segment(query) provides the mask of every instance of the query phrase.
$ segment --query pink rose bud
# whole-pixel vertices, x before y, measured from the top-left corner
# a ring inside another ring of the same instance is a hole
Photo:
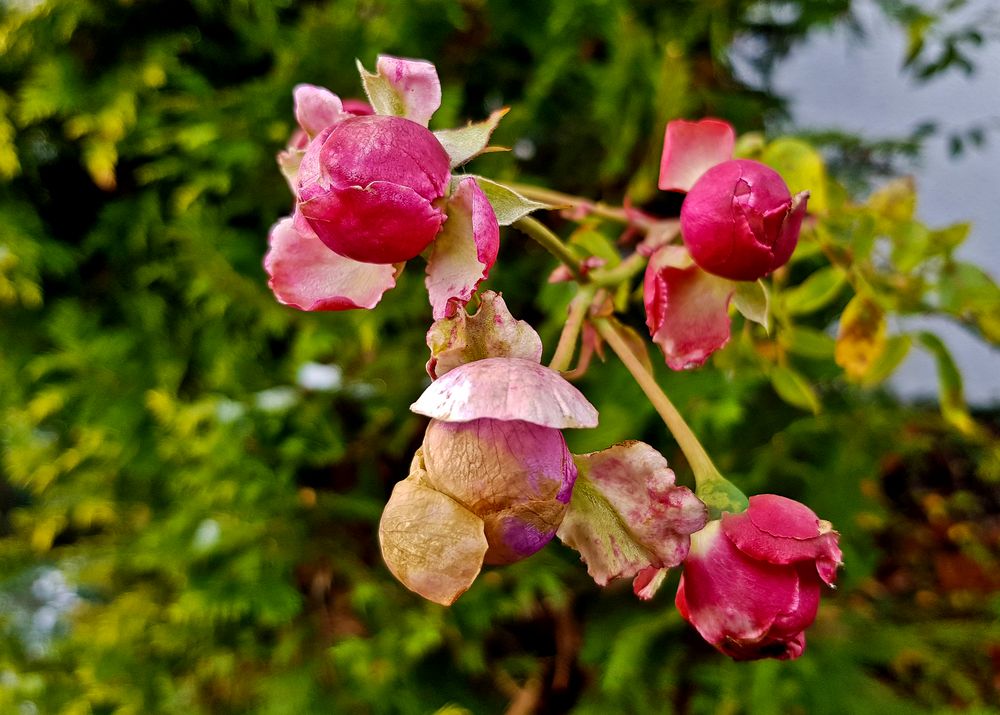
[[[705,639],[723,653],[739,660],[767,658],[794,659],[801,655],[805,647],[804,631],[816,618],[822,584],[833,586],[841,559],[837,533],[802,503],[776,495],[750,496],[748,510],[737,514],[725,513],[720,521],[713,521],[691,537],[691,545],[675,600],[677,608]]]
[[[360,262],[386,264],[402,262],[418,256],[440,231],[446,217],[438,200],[444,197],[450,178],[450,161],[446,151],[430,131],[419,124],[399,117],[372,115],[348,117],[324,129],[309,144],[298,171],[298,211],[323,243],[338,254]]]
[[[705,271],[728,279],[751,281],[763,277],[786,263],[794,251],[805,212],[808,192],[802,192],[793,198],[781,176],[772,169],[756,161],[737,159],[723,162],[707,170],[693,185],[682,204],[680,219],[682,237],[694,260]]]

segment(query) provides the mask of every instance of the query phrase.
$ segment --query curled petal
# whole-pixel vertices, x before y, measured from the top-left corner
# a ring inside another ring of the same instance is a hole
[[[469,588],[480,571],[488,547],[482,520],[451,498],[423,484],[418,476],[412,475],[396,485],[382,515],[379,527],[379,538],[384,560],[393,575],[409,589],[430,600],[443,605],[450,605]]]
[[[428,61],[399,58],[380,54],[377,60],[376,67],[377,73],[386,80],[398,96],[403,108],[401,116],[426,126],[434,113],[441,105],[441,87],[435,66]]]
[[[298,210],[322,242],[341,255],[366,263],[388,264],[406,261],[420,254],[438,233],[445,217],[440,210],[409,187],[387,182],[376,181],[364,187],[352,186],[331,189],[299,203]]]
[[[598,423],[597,411],[577,389],[560,376],[557,372],[530,360],[499,357],[475,361],[457,367],[433,382],[410,408],[413,412],[448,422],[463,422],[484,418],[503,420],[522,420],[534,424],[558,429],[595,427]]]
[[[295,229],[292,218],[284,218],[273,227],[269,238],[270,248],[264,259],[264,267],[269,276],[269,285],[279,302],[308,311],[371,308],[377,304],[384,293],[395,285],[395,271],[393,266],[360,263],[336,254],[314,237],[303,236]]]
[[[712,119],[694,121],[676,120],[669,122],[666,127],[659,181],[659,189],[687,192],[703,173],[713,166],[732,158],[735,141],[735,134],[732,126],[725,122]]]
[[[310,137],[314,137],[328,127],[351,115],[346,112],[340,99],[337,95],[324,88],[308,84],[300,84],[295,87],[293,92],[296,118],[300,126]]]
[[[480,296],[479,309],[471,316],[464,310],[459,310],[453,317],[434,321],[425,338],[432,354],[426,366],[431,379],[436,379],[459,365],[491,357],[514,357],[540,362],[542,353],[541,339],[529,324],[512,316],[500,294],[492,291],[484,291]]]
[[[825,583],[833,585],[842,556],[838,543],[838,534],[833,531],[828,522],[822,521],[806,506],[796,501],[776,495],[756,495],[750,498],[750,507],[744,512],[737,514],[725,514],[722,519],[722,530],[739,550],[753,558],[775,564],[788,564],[805,561],[815,561],[817,571]]]
[[[680,564],[688,553],[691,535],[706,525],[707,509],[688,488],[674,485],[674,474],[661,454],[643,442],[624,442],[602,451],[578,456],[577,462],[580,473],[568,513],[558,531],[561,540],[581,553],[590,574],[599,585],[606,585],[611,579],[636,576],[634,588],[639,597],[650,597],[664,577],[654,571]]]
[[[696,266],[682,247],[669,245],[661,248],[652,257],[645,273],[644,294],[648,328],[653,339],[660,347],[670,369],[679,370],[700,366],[711,354],[725,345],[730,337],[730,320],[727,309],[736,287],[732,282],[707,273]]]
[[[442,319],[454,314],[458,305],[465,305],[471,298],[480,282],[487,278],[499,252],[499,227],[492,206],[474,179],[467,178],[462,180],[448,201],[446,209],[447,219],[436,239],[426,269],[426,283],[435,319]]]

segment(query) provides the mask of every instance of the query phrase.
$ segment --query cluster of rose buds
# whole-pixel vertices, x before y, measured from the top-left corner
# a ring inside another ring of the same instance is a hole
[[[735,659],[799,657],[805,646],[804,630],[815,620],[822,585],[833,586],[841,555],[836,531],[801,503],[773,495],[745,497],[713,470],[704,481],[697,469],[698,493],[678,484],[664,457],[650,445],[630,440],[589,454],[572,455],[561,430],[598,426],[598,411],[558,371],[541,365],[542,341],[529,324],[513,318],[499,294],[484,290],[472,315],[465,309],[497,259],[500,226],[538,207],[507,188],[476,176],[453,176],[453,170],[484,151],[504,111],[464,128],[432,132],[427,125],[441,102],[440,82],[431,63],[379,56],[375,75],[358,65],[369,102],[342,99],[320,87],[301,85],[294,90],[297,130],[277,159],[294,195],[293,213],[273,226],[265,266],[278,301],[308,311],[375,307],[406,262],[422,255],[427,258],[426,281],[434,321],[427,335],[431,384],[410,409],[430,419],[406,478],[397,483],[380,520],[379,537],[385,564],[404,586],[432,601],[448,606],[469,589],[484,566],[510,564],[534,554],[556,536],[579,553],[597,584],[629,578],[638,597],[650,600],[675,566],[683,569],[676,596],[676,607],[709,643]],[[649,259],[643,286],[649,332],[674,370],[700,365],[729,339],[729,305],[740,281],[756,281],[786,263],[794,250],[806,208],[807,193],[792,196],[778,173],[758,162],[732,158],[736,134],[724,121],[672,122],[667,127],[660,177],[661,189],[687,192],[680,214],[681,244],[648,238],[639,248]]]

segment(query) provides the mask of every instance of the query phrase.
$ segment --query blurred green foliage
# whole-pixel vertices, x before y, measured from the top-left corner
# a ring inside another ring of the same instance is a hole
[[[654,212],[677,210],[654,186],[665,120],[711,113],[752,132],[782,101],[737,83],[726,64],[727,49],[737,34],[761,37],[764,57],[775,57],[814,27],[850,17],[848,0],[789,3],[795,19],[781,23],[759,3],[481,0],[281,2],[55,0],[0,5],[0,622],[0,712],[155,713],[499,712],[517,703],[548,712],[830,713],[988,711],[997,704],[1000,466],[995,415],[970,416],[961,398],[961,378],[941,342],[931,334],[889,335],[881,349],[842,356],[826,329],[855,295],[865,299],[861,335],[876,341],[878,316],[944,313],[997,343],[997,289],[984,273],[950,255],[966,228],[931,229],[913,220],[913,187],[899,182],[864,200],[848,198],[808,145],[794,139],[744,147],[812,190],[819,218],[787,271],[776,277],[774,336],[747,325],[706,370],[657,374],[724,471],[749,492],[775,491],[807,502],[841,529],[847,566],[839,591],[824,602],[805,657],[793,663],[734,664],[709,649],[672,609],[668,585],[653,603],[638,603],[625,585],[598,590],[570,551],[557,544],[512,567],[487,571],[451,610],[425,603],[398,585],[381,564],[374,531],[383,503],[420,439],[424,422],[406,409],[425,386],[423,333],[431,317],[418,272],[409,271],[375,311],[306,315],[275,304],[260,266],[268,226],[290,208],[291,198],[273,159],[293,129],[290,89],[298,82],[319,83],[347,97],[359,94],[354,57],[370,63],[378,52],[428,58],[439,66],[446,99],[435,126],[453,126],[503,104],[513,106],[495,140],[523,150],[476,159],[475,172],[618,201],[627,193]],[[684,461],[623,369],[611,361],[593,366],[580,386],[602,411],[601,428],[569,436],[576,452],[626,438],[644,439],[665,452],[685,480]],[[551,264],[538,248],[509,232],[491,282],[518,316],[538,325],[550,350],[569,297],[568,285],[545,285]],[[931,351],[940,366],[943,411],[906,408],[871,388],[888,375],[912,344]],[[936,15],[893,13],[914,39],[908,63],[926,75],[949,68],[932,52]],[[642,325],[634,300],[628,319]]]

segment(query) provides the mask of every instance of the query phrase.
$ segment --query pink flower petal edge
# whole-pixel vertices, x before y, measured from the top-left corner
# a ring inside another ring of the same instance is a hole
[[[466,178],[461,181],[449,200],[446,208],[447,218],[441,231],[434,241],[426,271],[426,284],[435,320],[453,316],[458,306],[464,306],[472,297],[479,284],[485,279],[496,260],[499,249],[499,226],[491,204],[474,178]]]
[[[838,544],[838,536],[829,523],[820,519],[806,506],[796,501],[777,495],[766,494],[751,496],[748,510],[739,514],[724,514],[722,521],[722,531],[741,551],[750,556],[774,564],[790,564],[798,562],[815,562],[817,572],[824,582],[831,586],[835,583],[837,568],[841,564],[842,554]]]
[[[660,346],[669,367],[675,371],[700,366],[714,352],[724,346],[730,340],[730,322],[728,307],[735,289],[734,283],[707,273],[696,266],[685,249],[679,246],[668,245],[658,250],[651,259],[646,271],[644,282],[644,300],[647,316],[647,325],[654,342]]]
[[[380,301],[383,294],[395,285],[395,268],[391,265],[381,265],[361,263],[334,253],[315,237],[302,236],[294,227],[292,218],[286,217],[273,226],[269,238],[270,247],[264,259],[264,267],[269,276],[268,284],[279,302],[307,311],[342,310],[357,308],[372,308]]]
[[[732,158],[735,142],[735,132],[730,124],[711,118],[698,121],[673,120],[666,126],[658,187],[663,190],[688,192],[700,176],[712,166]]]
[[[555,371],[527,359],[498,357],[475,361],[458,366],[433,382],[410,408],[413,412],[444,421],[463,422],[483,418],[503,420],[520,420],[555,429],[596,427],[598,423],[597,411],[578,390]]]
[[[435,67],[431,62],[381,55],[377,58],[376,69],[377,73],[385,78],[399,96],[404,106],[404,117],[427,127],[431,117],[441,104],[441,85]]]
[[[325,129],[351,115],[345,111],[342,101],[337,95],[324,88],[308,84],[298,84],[293,91],[295,116],[300,126],[310,137],[314,137]]]

